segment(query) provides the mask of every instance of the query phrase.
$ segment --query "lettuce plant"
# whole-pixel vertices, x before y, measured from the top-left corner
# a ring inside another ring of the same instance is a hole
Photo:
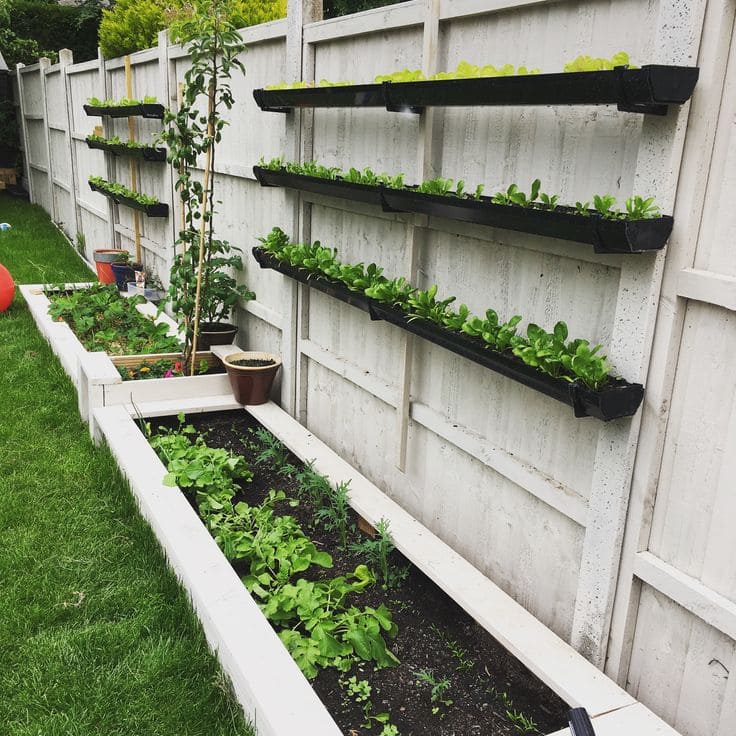
[[[551,333],[532,323],[528,326],[526,337],[516,333],[523,316],[515,315],[503,322],[495,310],[487,309],[483,318],[471,314],[466,305],[461,305],[456,313],[450,307],[457,297],[438,298],[438,286],[434,285],[426,290],[418,290],[403,278],[390,279],[383,275],[383,270],[375,264],[348,266],[339,262],[335,250],[326,248],[317,242],[311,245],[293,244],[282,230],[275,228],[265,237],[260,239],[264,250],[277,259],[307,271],[312,278],[326,278],[342,284],[379,302],[401,309],[409,321],[424,320],[436,324],[439,328],[464,335],[499,353],[510,353],[527,365],[555,378],[571,382],[579,380],[591,389],[598,390],[608,383],[610,370],[606,357],[599,353],[601,346],[591,347],[587,340],[579,339],[568,341],[567,325],[561,321],[556,324]]]

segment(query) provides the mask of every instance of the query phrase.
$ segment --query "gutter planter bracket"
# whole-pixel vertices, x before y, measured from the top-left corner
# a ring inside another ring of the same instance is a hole
[[[618,66],[613,69],[619,84],[619,91],[620,99],[617,105],[618,111],[646,114],[651,114],[659,116],[665,116],[668,111],[668,104],[655,104],[637,103],[631,101],[629,78],[625,73],[629,68],[626,66]],[[653,97],[654,93],[650,84],[649,94]]]
[[[430,106],[583,105],[617,105],[621,111],[643,114],[665,115],[668,105],[683,105],[691,96],[699,75],[698,67],[647,65],[637,69],[618,67],[612,70],[588,72],[568,72],[498,77],[463,78],[412,82],[389,82],[331,87],[313,87],[297,89],[254,90],[255,101],[263,111],[284,112],[294,108],[383,107],[389,111],[416,112]]]
[[[409,105],[399,102],[393,101],[391,96],[393,85],[393,83],[386,81],[381,84],[381,90],[383,95],[385,107],[388,112],[394,112],[403,113],[407,112],[415,114],[422,114],[425,108],[423,106]]]
[[[637,412],[643,398],[644,389],[642,385],[629,383],[622,379],[613,379],[602,389],[595,391],[578,381],[569,381],[543,374],[512,355],[491,350],[479,341],[424,320],[412,320],[401,310],[373,300],[358,292],[351,291],[342,284],[280,261],[258,246],[251,251],[261,268],[271,269],[368,313],[372,321],[383,320],[531,388],[572,407],[576,418],[593,417],[603,421],[632,416]]]
[[[489,196],[479,198],[435,195],[422,193],[413,188],[396,189],[391,187],[359,184],[339,179],[327,179],[288,172],[284,169],[276,171],[254,165],[254,175],[262,186],[283,187],[381,206],[384,212],[425,214],[429,216],[528,233],[579,243],[591,244],[597,254],[633,254],[654,252],[665,247],[675,221],[668,215],[640,220],[618,219],[605,219],[594,210],[589,210],[587,215],[578,214],[573,208],[557,206],[554,210],[495,204]]]

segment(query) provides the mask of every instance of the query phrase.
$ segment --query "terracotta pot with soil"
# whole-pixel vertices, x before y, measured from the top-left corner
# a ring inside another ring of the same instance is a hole
[[[95,249],[93,255],[99,282],[105,284],[112,284],[116,283],[115,276],[112,270],[112,264],[118,262],[126,260],[129,255],[127,251],[116,249]]]
[[[263,352],[248,351],[229,354],[222,360],[227,371],[236,401],[241,404],[252,405],[259,405],[268,402],[271,388],[276,375],[281,365],[281,361],[279,357],[272,354]]]
[[[234,343],[235,337],[238,330],[237,326],[229,323],[221,322],[202,322],[200,325],[200,334],[198,338],[198,349],[208,350],[214,345],[226,345]]]

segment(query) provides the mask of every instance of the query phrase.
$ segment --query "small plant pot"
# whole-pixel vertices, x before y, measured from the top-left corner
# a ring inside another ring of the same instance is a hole
[[[112,264],[126,258],[128,254],[128,251],[113,249],[96,249],[93,255],[99,282],[105,284],[112,284],[117,282],[112,268]]]
[[[204,322],[200,324],[200,333],[198,339],[198,349],[204,350],[208,350],[214,345],[228,345],[233,343],[238,330],[238,326],[228,323],[218,323]]]
[[[115,262],[110,265],[119,291],[126,291],[128,282],[134,279],[134,275],[136,267],[141,268],[140,264],[134,263],[121,263]]]
[[[228,354],[222,361],[226,368],[236,401],[241,404],[250,405],[258,405],[267,403],[272,385],[276,375],[281,365],[281,361],[279,357],[269,353],[249,351]],[[248,361],[256,365],[236,365],[240,361]],[[273,361],[266,365],[257,365],[266,361]]]

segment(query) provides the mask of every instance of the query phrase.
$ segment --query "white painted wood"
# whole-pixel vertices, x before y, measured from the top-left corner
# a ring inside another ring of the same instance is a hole
[[[600,430],[584,545],[573,625],[572,644],[599,666],[604,666],[623,540],[629,493],[641,417],[641,411],[629,422],[619,422]],[[649,262],[626,261],[622,268],[615,324],[608,350],[613,364],[633,380],[645,384],[647,376],[665,256],[661,251]],[[661,120],[645,120],[633,184],[637,191],[658,191],[658,201],[668,210],[673,209],[681,161],[689,109],[686,105]],[[660,62],[683,63],[697,56],[706,2],[689,4],[686,13],[667,4],[661,4],[653,21],[658,39],[667,39],[667,47],[658,49]]]
[[[30,167],[33,155],[33,151],[29,141],[26,111],[26,97],[23,84],[24,68],[24,64],[18,63],[16,66],[16,80],[18,93],[19,111],[20,112],[19,119],[25,154],[23,158],[24,174],[28,189],[30,201],[35,203],[33,187],[33,181]]]
[[[678,296],[720,306],[732,311],[736,311],[736,276],[725,275],[697,269],[685,269],[680,272],[677,289]]]
[[[638,703],[615,711],[595,717],[592,721],[596,736],[679,736],[678,733],[641,704]],[[551,736],[570,736],[570,729],[566,728],[551,734]]]
[[[440,20],[449,20],[524,8],[526,6],[547,4],[561,0],[441,0],[440,7]]]
[[[184,400],[196,396],[209,396],[226,395],[231,397],[232,391],[227,374],[213,374],[211,375],[174,377],[168,378],[125,381],[104,386],[104,406],[118,405],[122,404],[128,407],[133,407],[147,402]]]
[[[634,566],[634,574],[649,585],[664,594],[708,624],[714,627],[736,641],[736,603],[728,599],[709,588],[696,579],[661,560],[649,552],[641,552],[636,555]]]
[[[310,432],[271,402],[261,406],[247,407],[247,411],[260,422],[302,460],[314,463],[315,469],[335,482],[349,481],[350,503],[357,512],[373,525],[383,518],[389,520],[392,538],[396,548],[446,592],[505,647],[536,675],[564,699],[574,705],[583,705],[593,714],[603,713],[633,703],[633,699],[509,597],[482,574],[376,487]]]
[[[348,38],[368,34],[421,25],[424,19],[425,0],[413,0],[394,5],[353,14],[346,17],[316,22],[306,26],[304,32],[305,43],[314,44],[323,43],[331,40]]]
[[[574,491],[506,452],[501,448],[490,445],[484,437],[461,425],[451,423],[431,408],[421,403],[414,402],[411,407],[411,418],[417,422],[502,475],[550,506],[582,526],[587,522],[587,501]]]
[[[289,733],[309,733],[322,736],[337,736],[341,733],[253,600],[179,489],[163,486],[166,470],[123,406],[95,410],[95,421],[127,479],[143,516],[152,528],[167,557],[168,562],[189,595],[210,646],[232,683],[234,692],[245,713],[256,725],[260,736],[282,736]]]

